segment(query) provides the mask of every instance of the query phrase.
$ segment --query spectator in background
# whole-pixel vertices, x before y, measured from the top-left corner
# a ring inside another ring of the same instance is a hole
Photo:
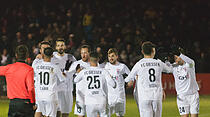
[[[26,40],[26,44],[29,49],[29,57],[32,58],[33,58],[34,54],[33,56],[33,48],[32,47],[36,44],[34,38],[33,40],[33,36],[32,33],[28,33],[27,36]]]
[[[17,47],[19,45],[24,44],[24,40],[21,34],[21,32],[17,32],[16,34],[16,38],[12,41],[12,46]],[[12,54],[14,54],[14,51],[16,50],[13,50]],[[13,49],[15,49],[14,47]]]
[[[93,17],[93,16],[90,11],[90,10],[89,8],[85,14],[84,13],[83,19],[83,23],[84,31],[88,41],[92,41],[92,27],[93,23],[92,25],[93,21],[92,23]]]
[[[10,59],[11,59],[9,54],[8,53],[7,49],[5,48],[4,47],[1,57],[1,65],[6,65],[12,62],[11,61]]]
[[[10,47],[8,37],[5,35],[3,35],[0,40],[0,49],[2,49]]]
[[[2,40],[0,38],[0,47],[1,51],[5,48],[13,48],[9,51],[10,56],[16,44],[19,40],[27,39],[28,31],[32,34],[33,39],[36,39],[36,45],[44,39],[49,41],[54,42],[57,37],[63,37],[67,39],[69,38],[69,34],[75,34],[73,39],[75,50],[81,45],[88,43],[98,45],[99,43],[106,46],[101,47],[113,46],[120,50],[119,55],[120,55],[123,49],[126,48],[127,43],[130,43],[134,51],[136,56],[140,47],[142,42],[149,40],[155,42],[157,46],[162,46],[167,47],[173,43],[174,45],[174,39],[177,42],[186,44],[186,48],[190,49],[190,55],[194,56],[199,55],[200,56],[202,51],[206,51],[204,58],[205,59],[210,56],[208,52],[209,40],[209,20],[207,20],[210,14],[202,14],[209,10],[208,4],[203,1],[195,2],[197,1],[176,1],[172,2],[168,1],[161,3],[154,4],[147,1],[141,1],[135,0],[131,2],[127,2],[126,0],[112,2],[98,1],[91,2],[89,1],[60,1],[56,0],[50,3],[48,1],[42,2],[44,4],[39,4],[38,1],[26,2],[20,1],[12,3],[16,5],[15,10],[12,5],[5,6],[1,3],[0,6],[3,8],[0,17],[0,26],[1,28],[0,33]],[[193,42],[200,41],[200,46],[193,49]],[[15,40],[13,36],[17,32],[18,39]],[[194,58],[196,61],[201,58]],[[104,37],[103,41],[100,37]],[[116,38],[121,36],[121,39]],[[198,19],[194,16],[200,17]],[[153,3],[156,0],[152,0]]]
[[[69,36],[67,42],[67,46],[66,46],[68,51],[69,49],[71,52],[75,51],[76,47],[75,49],[74,35],[75,34],[69,34]]]

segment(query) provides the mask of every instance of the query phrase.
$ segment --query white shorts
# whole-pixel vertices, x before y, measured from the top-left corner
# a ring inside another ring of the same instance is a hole
[[[97,115],[100,115],[100,117],[108,117],[108,112],[107,105],[105,104],[93,104],[89,105],[86,105],[86,107],[87,117],[97,117]]]
[[[199,112],[199,93],[197,92],[191,95],[178,95],[177,98],[177,104],[180,115],[193,114],[198,114]]]
[[[140,101],[139,102],[140,116],[143,117],[161,117],[162,111],[162,100],[142,100]]]
[[[74,114],[81,116],[85,116],[86,112],[85,111],[84,96],[81,91],[77,90],[76,93],[76,101],[75,105]]]
[[[44,115],[45,116],[56,117],[58,105],[58,102],[56,101],[37,101],[37,111],[35,112],[41,112],[43,116]]]
[[[112,114],[116,113],[116,116],[124,116],[125,112],[125,102],[119,103],[121,102],[114,104],[116,105],[110,106],[109,107],[109,113],[111,117],[111,113]]]
[[[58,102],[59,106],[58,111],[61,111],[61,113],[70,113],[72,111],[73,101],[73,96],[71,91],[59,91],[58,94]]]

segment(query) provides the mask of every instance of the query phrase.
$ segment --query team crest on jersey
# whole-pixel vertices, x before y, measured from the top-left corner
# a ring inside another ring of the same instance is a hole
[[[117,69],[117,74],[120,74],[120,69]]]

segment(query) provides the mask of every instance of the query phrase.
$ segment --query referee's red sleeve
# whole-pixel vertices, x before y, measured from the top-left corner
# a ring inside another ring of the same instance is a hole
[[[9,68],[8,65],[6,66],[0,66],[0,76],[5,76],[6,72],[8,69]]]
[[[26,80],[26,84],[29,96],[31,103],[35,103],[35,95],[34,82],[34,73],[33,69],[28,72]]]

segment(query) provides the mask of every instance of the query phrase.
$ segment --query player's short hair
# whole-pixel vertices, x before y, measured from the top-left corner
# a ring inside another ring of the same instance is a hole
[[[99,59],[99,54],[98,53],[94,51],[95,52],[91,52],[90,55],[90,60],[95,61],[93,62],[97,62]]]
[[[16,51],[15,51],[17,59],[20,60],[25,60],[28,56],[28,49],[26,45],[20,45],[16,47]]]
[[[54,51],[51,47],[48,47],[44,49],[44,55],[48,56],[46,57],[51,57],[52,56]]]
[[[118,52],[116,48],[110,48],[107,53],[109,54],[113,53],[118,56]]]
[[[56,42],[64,42],[65,44],[65,39],[63,38],[57,38]]]
[[[81,49],[84,48],[88,48],[88,52],[90,53],[91,51],[91,47],[88,45],[83,45],[82,44]]]
[[[153,42],[147,41],[143,43],[142,46],[142,50],[145,55],[151,55],[153,51],[153,48],[157,47],[154,45],[156,44],[151,43]]]
[[[47,41],[42,41],[40,44],[40,49],[42,45],[49,45],[51,48],[51,44]]]

